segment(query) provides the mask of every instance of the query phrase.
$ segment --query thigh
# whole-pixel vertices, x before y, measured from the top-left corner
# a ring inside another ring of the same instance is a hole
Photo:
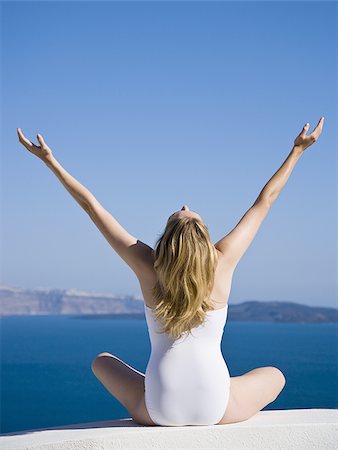
[[[107,352],[102,352],[92,361],[92,370],[95,375],[108,391],[111,394],[127,409],[133,420],[141,424],[154,425],[154,423],[149,416],[144,403],[144,374],[127,364],[117,357]]]
[[[257,413],[270,403],[274,401],[285,385],[285,378],[282,372],[277,367],[268,366],[254,369],[240,376],[230,377],[230,390],[229,401],[224,416],[218,424],[223,424],[243,421],[248,419]]]

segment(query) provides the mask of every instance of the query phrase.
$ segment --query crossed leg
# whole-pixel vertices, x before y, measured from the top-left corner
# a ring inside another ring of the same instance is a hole
[[[105,387],[128,411],[133,420],[139,424],[144,425],[156,425],[149,416],[144,399],[144,381],[145,375],[124,362],[117,357],[107,352],[102,352],[93,361],[91,365],[92,371],[98,379]]]
[[[224,415],[218,425],[232,423],[243,421],[248,419],[257,413],[270,403],[274,401],[282,390],[286,381],[282,372],[276,367],[268,366],[254,369],[240,376],[230,377],[230,390],[229,401]],[[150,417],[145,404],[144,395],[144,381],[145,375],[124,362],[117,357],[107,352],[102,352],[92,362],[92,370],[97,378],[114,397],[119,400],[128,411],[133,420],[137,423],[143,425],[156,425]]]
[[[274,401],[280,393],[284,387],[286,380],[283,374],[278,368],[271,366],[262,367],[256,368],[240,376],[230,377],[230,390],[229,401],[224,416],[218,424],[226,424],[244,421],[252,417],[270,403]]]

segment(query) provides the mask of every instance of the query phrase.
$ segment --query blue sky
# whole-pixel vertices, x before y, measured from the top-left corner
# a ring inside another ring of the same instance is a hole
[[[252,204],[265,184],[285,160],[302,126],[309,121],[311,132],[321,116],[326,118],[321,138],[301,158],[235,272],[230,298],[232,304],[247,300],[288,300],[314,305],[337,306],[337,288],[335,281],[337,266],[337,193],[336,178],[337,156],[337,2],[144,2],[2,2],[2,260],[1,283],[26,288],[73,288],[98,292],[141,295],[137,277],[109,245],[86,214],[47,167],[18,142],[16,128],[21,127],[25,135],[36,143],[36,134],[41,133],[62,166],[92,192],[96,197],[132,235],[152,246],[163,229],[168,216],[186,204],[204,218],[214,243],[229,232]]]

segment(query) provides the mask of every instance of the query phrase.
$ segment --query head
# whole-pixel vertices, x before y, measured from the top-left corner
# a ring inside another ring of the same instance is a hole
[[[187,217],[194,217],[202,221],[202,220],[201,216],[197,213],[189,209],[188,205],[183,205],[181,209],[181,210],[175,212],[169,216],[167,223],[167,225],[169,221],[176,218]]]
[[[154,250],[154,268],[157,274],[157,280],[152,290],[155,303],[154,315],[163,325],[162,333],[166,332],[174,339],[181,337],[184,332],[190,332],[194,328],[205,321],[205,312],[213,308],[210,296],[213,287],[214,277],[218,259],[216,250],[210,238],[207,226],[198,213],[191,211],[185,204],[181,210],[174,213],[169,217],[164,231],[157,240]]]

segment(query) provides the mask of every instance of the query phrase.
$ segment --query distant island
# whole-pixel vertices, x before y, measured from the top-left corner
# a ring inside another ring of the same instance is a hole
[[[120,296],[69,289],[25,289],[9,286],[0,285],[0,316],[65,315],[75,315],[90,318],[144,315],[144,304],[143,300],[130,295]],[[307,305],[288,301],[268,301],[248,300],[241,303],[233,304],[229,303],[228,321],[256,321],[282,323],[338,323],[338,308]]]

